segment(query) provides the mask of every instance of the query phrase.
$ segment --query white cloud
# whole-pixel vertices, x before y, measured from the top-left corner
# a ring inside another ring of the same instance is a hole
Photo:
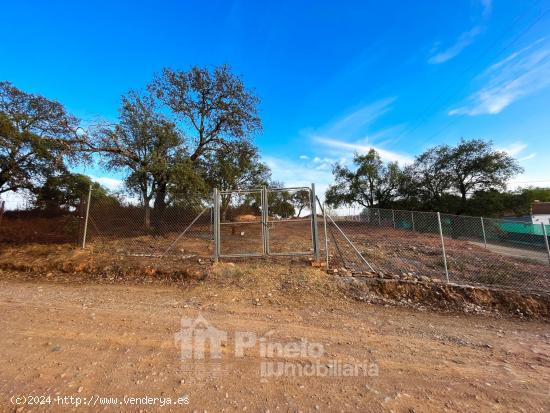
[[[479,26],[474,26],[471,30],[461,33],[457,40],[448,48],[433,55],[428,59],[428,63],[433,64],[440,64],[448,61],[455,57],[462,52],[465,48],[469,46],[480,33],[482,33],[482,28]]]
[[[315,137],[315,141],[319,143],[337,150],[339,150],[343,153],[357,152],[361,154],[365,154],[371,149],[375,149],[383,160],[392,162],[396,161],[403,165],[413,163],[413,157],[406,154],[403,154],[359,142],[355,143],[344,142],[339,140],[323,137]]]
[[[313,161],[309,162],[302,162],[281,158],[269,156],[264,156],[263,160],[268,165],[272,172],[273,179],[277,181],[283,182],[286,187],[296,187],[305,186],[309,187],[312,182],[316,184],[317,194],[321,200],[324,199],[324,194],[329,185],[333,182],[333,178],[331,169],[317,169],[311,165]]]
[[[368,152],[372,148],[376,150],[384,161],[397,161],[401,164],[407,164],[412,162],[412,157],[406,154],[399,153],[386,149],[380,144],[373,145],[370,141],[381,139],[391,138],[402,125],[387,127],[381,130],[371,131],[373,123],[390,110],[395,98],[386,98],[356,109],[325,125],[307,132],[308,137],[316,144],[321,145],[319,149],[322,155],[318,155],[311,159],[309,168],[319,171],[331,171],[335,163],[347,164],[355,152],[363,154]]]
[[[123,188],[124,183],[122,180],[114,178],[108,177],[102,177],[90,176],[91,179],[96,182],[100,184],[110,190],[119,190]]]
[[[469,30],[462,32],[453,43],[444,50],[440,50],[441,42],[436,42],[432,50],[432,54],[428,61],[431,64],[439,64],[444,63],[456,57],[465,49],[474,42],[474,41],[484,30],[484,21],[488,19],[492,11],[492,0],[481,0],[478,4],[476,13],[479,16],[475,19],[479,22]]]
[[[310,158],[306,155],[300,155],[299,158],[303,160],[307,160]]]
[[[516,142],[505,147],[498,149],[506,153],[511,156],[515,156],[517,155],[525,149],[527,148],[527,145],[520,142]]]
[[[321,133],[325,135],[341,137],[346,138],[355,135],[364,135],[374,121],[390,110],[392,104],[395,100],[395,98],[386,98],[364,106],[354,110],[339,118],[335,121],[321,128]]]
[[[524,157],[518,159],[519,162],[523,162],[534,158],[536,157],[537,153],[532,153]]]
[[[492,0],[481,0],[482,12],[482,16],[485,18],[489,16],[491,14],[492,10]]]
[[[529,46],[513,53],[504,59],[491,66],[481,77],[487,84],[478,91],[472,95],[464,105],[450,111],[448,115],[468,115],[473,116],[485,114],[497,114],[521,97],[533,94],[545,88],[550,86],[550,42],[545,39],[534,42]]]

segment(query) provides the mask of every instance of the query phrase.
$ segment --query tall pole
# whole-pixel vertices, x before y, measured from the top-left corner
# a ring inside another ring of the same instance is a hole
[[[483,236],[483,237],[485,248],[487,248],[487,243],[486,234],[485,230],[484,221],[483,217],[480,217],[481,221],[481,225]]]
[[[322,208],[324,225],[325,246],[326,256],[326,268],[328,271],[329,267],[329,259],[328,240],[327,228],[326,217],[326,204],[323,204]]]
[[[441,239],[442,249],[444,264],[445,271],[447,282],[449,282],[449,276],[447,264],[446,254],[444,240],[440,215],[439,211],[438,213],[437,211],[437,215],[439,230]]]
[[[214,251],[214,262],[218,262],[220,254],[220,210],[218,189],[214,187],[213,196],[213,213]]]
[[[86,211],[85,218],[83,234],[82,245],[82,249],[84,249],[86,245],[87,231],[89,215],[91,199],[92,188],[92,184],[90,184],[88,194],[86,207]]]
[[[546,228],[543,222],[541,223],[542,227],[543,235],[546,248],[548,256],[549,262],[550,265],[550,249],[549,245],[548,236],[546,232]]]
[[[311,206],[312,220],[313,218],[312,225],[313,246],[314,252],[315,261],[319,261],[320,257],[319,251],[318,232],[317,223],[316,202],[315,185],[313,182],[311,185]]]

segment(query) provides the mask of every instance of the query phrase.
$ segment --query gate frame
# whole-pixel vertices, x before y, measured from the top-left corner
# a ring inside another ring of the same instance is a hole
[[[318,224],[316,208],[317,198],[315,194],[315,184],[312,183],[310,187],[268,188],[264,186],[263,188],[255,189],[220,191],[214,187],[213,196],[213,206],[214,234],[213,238],[214,244],[214,261],[218,262],[220,258],[264,257],[267,256],[304,256],[313,255],[317,262],[320,258],[318,235]],[[310,220],[311,230],[311,239],[313,252],[270,252],[269,237],[269,202],[268,195],[270,191],[284,191],[287,190],[308,190],[310,194],[310,202],[311,216]],[[245,193],[257,193],[260,192],[261,210],[261,217],[262,253],[245,253],[221,254],[221,234],[220,197],[222,194]]]

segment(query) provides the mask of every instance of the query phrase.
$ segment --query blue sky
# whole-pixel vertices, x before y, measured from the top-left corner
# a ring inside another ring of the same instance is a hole
[[[272,167],[275,178],[293,186],[315,182],[324,190],[331,181],[331,165],[335,162],[349,163],[355,151],[363,152],[374,146],[385,159],[406,163],[430,145],[455,142],[462,137],[492,139],[497,147],[517,157],[526,171],[512,185],[550,185],[549,146],[550,136],[550,0],[473,0],[459,1],[258,2],[252,1],[6,2],[2,7],[0,79],[9,80],[20,88],[62,101],[71,112],[88,122],[100,118],[115,119],[121,95],[130,89],[141,89],[163,67],[187,69],[192,65],[209,66],[228,63],[261,98],[261,115],[265,131],[255,139],[264,160]],[[90,166],[84,171],[107,184],[114,184],[121,175]]]

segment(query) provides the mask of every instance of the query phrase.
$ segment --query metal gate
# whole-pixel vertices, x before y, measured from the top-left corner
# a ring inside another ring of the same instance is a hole
[[[237,257],[277,256],[300,256],[311,255],[319,260],[319,246],[317,230],[317,220],[315,187],[312,183],[312,187],[268,188],[224,191],[214,190],[214,258]]]

